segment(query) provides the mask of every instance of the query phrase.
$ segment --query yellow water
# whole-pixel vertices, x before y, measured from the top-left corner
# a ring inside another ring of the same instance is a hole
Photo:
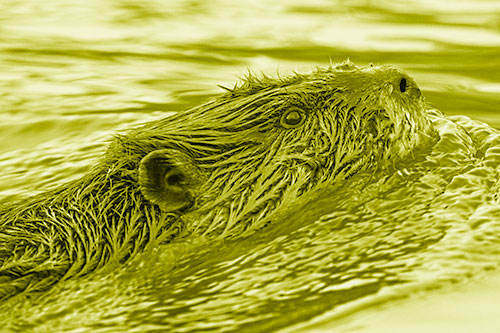
[[[0,200],[9,201],[52,188],[82,175],[100,157],[114,132],[200,104],[221,91],[216,85],[230,86],[249,69],[270,74],[305,71],[349,58],[356,64],[383,63],[396,65],[415,78],[430,105],[449,115],[466,115],[494,127],[458,119],[435,120],[441,134],[451,141],[429,151],[424,151],[393,175],[378,175],[367,188],[356,185],[366,181],[363,175],[320,194],[310,203],[300,204],[277,226],[248,239],[214,244],[199,240],[161,248],[122,267],[118,267],[58,286],[41,300],[16,300],[0,306],[0,322],[10,331],[79,331],[100,332],[133,331],[246,331],[334,329],[380,331],[405,331],[416,324],[398,320],[403,315],[428,321],[429,310],[453,307],[454,318],[443,312],[424,330],[439,332],[474,312],[491,332],[500,327],[494,315],[480,317],[499,302],[488,302],[486,306],[460,306],[456,304],[481,304],[485,288],[500,296],[500,287],[483,282],[498,277],[499,252],[498,173],[500,162],[496,156],[495,128],[500,128],[500,3],[496,1],[278,1],[261,0],[244,3],[221,0],[208,2],[181,0],[114,1],[4,0],[0,5]],[[450,303],[426,303],[425,297],[448,297]],[[475,141],[463,140],[469,134]]]

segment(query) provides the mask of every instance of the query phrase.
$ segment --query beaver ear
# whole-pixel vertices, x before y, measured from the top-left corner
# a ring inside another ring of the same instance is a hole
[[[159,205],[162,210],[168,212],[191,207],[194,203],[194,194],[196,190],[201,184],[201,173],[191,157],[175,149],[166,149],[151,152],[141,160],[139,168],[139,181],[140,189],[146,199],[155,204]]]

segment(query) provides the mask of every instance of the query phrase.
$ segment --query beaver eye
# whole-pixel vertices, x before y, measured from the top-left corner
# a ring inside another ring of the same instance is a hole
[[[287,128],[295,128],[300,126],[304,123],[306,116],[305,112],[301,109],[297,107],[292,107],[287,110],[282,114],[281,119],[281,125]]]

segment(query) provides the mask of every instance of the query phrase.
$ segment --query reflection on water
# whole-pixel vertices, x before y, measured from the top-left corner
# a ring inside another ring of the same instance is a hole
[[[496,1],[408,1],[400,4],[389,1],[255,1],[242,6],[236,2],[162,1],[30,1],[3,1],[0,5],[0,104],[2,119],[0,126],[0,199],[9,200],[49,188],[82,175],[102,153],[113,132],[202,103],[220,91],[216,84],[229,86],[249,69],[269,73],[310,70],[314,66],[349,58],[358,64],[389,63],[403,68],[415,78],[430,104],[448,114],[464,114],[499,128],[498,108],[500,97],[500,4]],[[361,175],[293,209],[279,227],[244,240],[213,244],[204,240],[165,246],[138,258],[124,269],[117,268],[57,287],[38,303],[23,299],[2,306],[2,320],[12,330],[22,331],[34,329],[60,331],[81,328],[93,331],[176,329],[265,331],[297,323],[371,295],[407,296],[426,287],[435,288],[482,274],[498,265],[498,149],[498,133],[491,128],[459,118],[452,120],[436,117],[435,124],[444,138],[440,146],[419,153],[412,162],[390,175]]]

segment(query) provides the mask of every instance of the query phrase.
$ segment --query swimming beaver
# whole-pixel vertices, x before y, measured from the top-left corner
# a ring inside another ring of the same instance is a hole
[[[123,135],[117,135],[98,164],[84,177],[53,190],[4,207],[0,211],[0,299],[23,292],[40,291],[63,279],[88,273],[110,262],[123,262],[152,243],[195,234],[210,237],[234,237],[247,235],[271,222],[275,212],[316,187],[343,179],[379,161],[404,157],[415,146],[430,126],[425,114],[424,101],[415,82],[400,70],[386,66],[358,67],[347,61],[306,75],[296,74],[278,79],[251,75],[217,99],[195,108],[131,130]]]

